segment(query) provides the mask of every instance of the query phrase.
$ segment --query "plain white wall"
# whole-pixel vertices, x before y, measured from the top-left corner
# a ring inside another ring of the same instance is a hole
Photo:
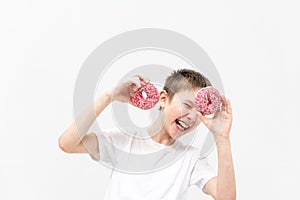
[[[300,19],[298,1],[184,1],[89,1],[53,1],[45,2],[34,0],[30,1],[1,1],[0,6],[0,137],[0,199],[7,200],[28,199],[71,199],[75,200],[90,199],[103,199],[110,170],[98,163],[91,160],[88,155],[68,155],[58,148],[58,138],[73,119],[73,91],[76,78],[82,64],[89,54],[101,43],[113,36],[126,31],[148,27],[169,29],[184,34],[198,43],[211,57],[221,76],[227,97],[232,101],[234,120],[231,135],[232,148],[236,175],[238,199],[246,200],[259,199],[300,199],[296,184],[299,177],[300,162],[299,157],[299,130],[298,126],[300,94],[297,88],[300,84],[299,77],[300,67],[299,54],[300,36],[299,19]],[[189,199],[212,199],[193,187],[189,192]],[[210,155],[211,162],[216,164],[216,151]]]

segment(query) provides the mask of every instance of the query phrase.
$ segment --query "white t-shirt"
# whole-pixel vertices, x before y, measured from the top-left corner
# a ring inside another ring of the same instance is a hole
[[[118,128],[103,129],[100,133],[96,133],[98,140],[100,155],[95,155],[89,154],[92,159],[99,162],[100,160],[105,164],[110,165],[113,169],[110,181],[106,191],[104,200],[186,200],[188,187],[195,186],[202,190],[205,184],[212,178],[217,176],[217,172],[208,162],[207,158],[200,158],[200,150],[192,146],[185,146],[177,140],[172,144],[168,146],[159,143],[153,140],[150,136],[146,139],[131,137],[141,133],[131,129],[127,129],[122,131]],[[139,162],[134,161],[131,155],[140,155],[143,160]],[[148,155],[158,152],[163,152],[158,156],[149,159]],[[171,155],[168,158],[174,161],[172,163],[167,159],[163,162],[165,155]],[[171,154],[176,151],[178,154]],[[148,160],[155,160],[153,163]],[[148,167],[147,171],[144,167]],[[137,173],[133,173],[135,169]],[[142,173],[146,171],[148,173]],[[166,165],[162,164],[169,163]]]

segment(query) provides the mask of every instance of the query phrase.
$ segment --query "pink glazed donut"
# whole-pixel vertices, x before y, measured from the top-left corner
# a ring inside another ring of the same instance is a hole
[[[198,92],[196,96],[196,101],[197,109],[201,114],[205,115],[209,115],[214,113],[219,110],[220,110],[221,102],[221,97],[219,91],[215,88],[211,86],[206,86],[208,87],[201,88]]]
[[[159,94],[157,88],[151,83],[147,83],[142,80],[141,81],[141,86],[137,91],[133,91],[133,89],[130,90],[130,98],[134,105],[141,109],[145,110],[149,109],[153,107],[158,103],[159,99]]]

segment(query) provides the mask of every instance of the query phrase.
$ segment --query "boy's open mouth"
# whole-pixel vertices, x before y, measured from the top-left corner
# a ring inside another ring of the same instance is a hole
[[[175,122],[178,128],[182,131],[188,130],[187,129],[191,126],[188,125],[184,122],[178,119],[176,119]]]

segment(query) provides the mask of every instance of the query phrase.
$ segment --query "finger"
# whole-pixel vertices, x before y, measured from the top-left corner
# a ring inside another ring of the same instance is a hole
[[[226,101],[224,96],[222,94],[221,96],[221,100],[220,111],[225,111]]]
[[[138,80],[134,80],[134,78],[131,78],[127,80],[123,83],[124,90],[126,88],[130,88],[131,91],[132,89],[135,93],[139,88],[140,86],[140,82]]]
[[[227,98],[226,101],[227,99],[227,104],[226,111],[227,113],[232,114],[232,108],[230,100]]]
[[[226,105],[226,97],[223,95],[221,95],[221,100],[224,105]]]
[[[135,92],[140,88],[135,85],[133,83],[131,86],[131,89]]]
[[[133,76],[130,78],[130,80],[137,88],[141,87],[141,85],[139,77]]]
[[[150,81],[151,80],[147,77],[143,75],[139,74],[136,74],[132,76],[138,77],[138,78],[143,80],[144,82],[149,83]]]
[[[128,102],[130,105],[135,106],[137,105],[133,104],[133,103],[129,98]]]
[[[213,118],[220,118],[222,116],[222,112],[223,111],[219,110],[215,112],[213,116]]]
[[[204,123],[205,125],[207,122],[207,118],[199,112],[197,113],[199,113],[199,117],[200,121]]]
[[[123,83],[119,84],[120,85],[124,85],[122,86],[129,87],[131,85],[132,85],[133,82],[131,80],[127,80]]]

